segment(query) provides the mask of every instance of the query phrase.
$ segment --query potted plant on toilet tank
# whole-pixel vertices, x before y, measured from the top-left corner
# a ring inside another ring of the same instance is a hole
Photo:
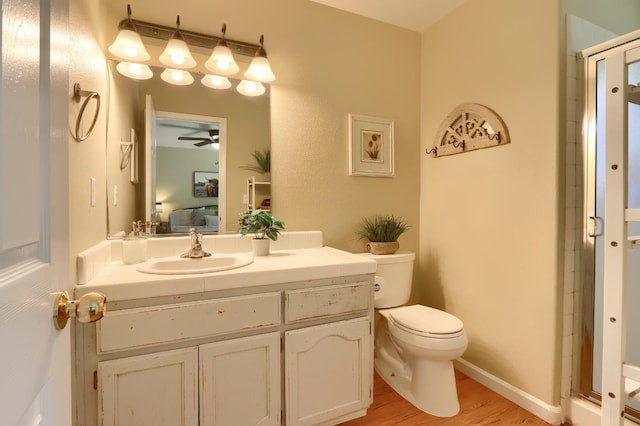
[[[276,220],[270,212],[265,210],[249,210],[242,213],[240,219],[238,220],[239,226],[238,230],[241,235],[254,234],[252,242],[253,252],[255,256],[265,256],[269,254],[269,240],[276,241],[280,232],[284,230],[284,221]]]
[[[393,215],[384,215],[380,214],[372,217],[363,217],[360,228],[356,233],[363,239],[368,240],[367,249],[371,254],[393,254],[398,250],[399,246],[398,239],[401,234],[407,231],[410,227],[402,217],[397,217]]]

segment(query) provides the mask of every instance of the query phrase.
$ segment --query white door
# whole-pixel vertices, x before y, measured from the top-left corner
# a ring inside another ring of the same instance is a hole
[[[69,286],[68,261],[68,169],[67,147],[68,141],[68,104],[69,96],[67,39],[68,1],[2,0],[0,86],[0,412],[2,425],[71,425],[70,392],[70,330],[55,331],[52,318],[55,293]]]

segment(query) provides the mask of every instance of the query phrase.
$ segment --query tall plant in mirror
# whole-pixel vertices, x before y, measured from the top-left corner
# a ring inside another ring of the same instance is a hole
[[[254,171],[262,174],[263,177],[266,182],[270,182],[270,165],[271,149],[267,148],[263,150],[253,150],[252,157],[255,161],[255,163],[242,166],[240,167],[246,170]]]

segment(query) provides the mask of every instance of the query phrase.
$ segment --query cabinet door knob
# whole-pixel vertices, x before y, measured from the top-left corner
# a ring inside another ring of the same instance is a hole
[[[100,320],[106,311],[107,300],[105,295],[99,293],[93,292],[88,293],[82,296],[77,300],[70,300],[67,292],[65,291],[56,294],[53,316],[54,325],[57,330],[61,330],[65,328],[69,318],[73,317],[77,318],[79,322],[84,323],[94,322]]]

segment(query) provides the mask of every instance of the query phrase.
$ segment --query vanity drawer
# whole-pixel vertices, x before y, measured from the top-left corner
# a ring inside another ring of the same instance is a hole
[[[131,309],[106,313],[102,320],[96,323],[97,337],[97,354],[114,352],[219,335],[229,333],[278,325],[281,323],[281,294],[276,292],[262,294],[214,299],[209,300]]]
[[[355,283],[286,291],[284,299],[285,307],[285,323],[293,323],[308,320],[328,317],[355,312],[368,310],[372,304],[371,284],[366,282]]]

